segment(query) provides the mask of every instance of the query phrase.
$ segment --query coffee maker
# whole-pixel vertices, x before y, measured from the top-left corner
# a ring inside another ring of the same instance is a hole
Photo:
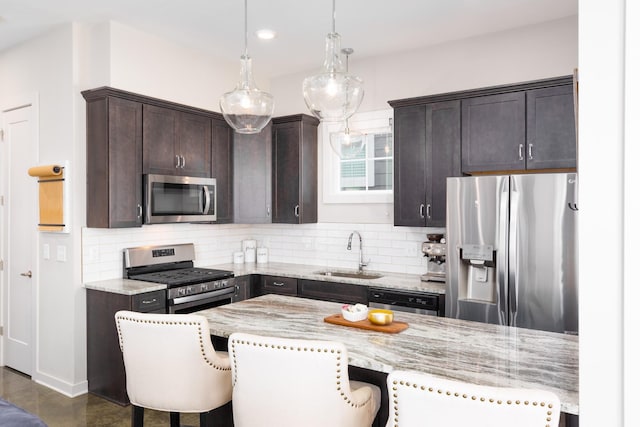
[[[421,281],[429,281],[446,282],[446,268],[445,264],[447,248],[446,247],[446,242],[443,234],[427,234],[428,241],[422,243],[422,251],[425,257],[428,257],[427,272],[421,276]]]

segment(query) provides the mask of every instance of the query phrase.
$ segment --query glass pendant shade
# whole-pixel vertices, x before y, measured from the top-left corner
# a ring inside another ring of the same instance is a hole
[[[365,140],[362,134],[356,131],[350,131],[347,121],[344,129],[339,132],[333,133],[330,136],[330,145],[334,152],[343,160],[357,158],[365,145]]]
[[[244,42],[245,48],[244,53],[241,57],[241,64],[240,79],[237,85],[233,91],[225,93],[220,99],[219,103],[221,111],[226,121],[237,133],[246,134],[253,134],[258,133],[267,125],[270,120],[274,110],[274,105],[273,96],[267,92],[260,90],[256,85],[253,79],[252,68],[252,61],[248,54],[247,0],[244,0]]]
[[[228,124],[237,132],[243,134],[252,134],[259,133],[267,124],[273,115],[274,107],[274,103],[273,96],[267,92],[260,90],[255,84],[252,74],[252,60],[247,56],[241,56],[241,66],[240,81],[234,90],[223,95],[220,100],[220,107],[223,115]]]
[[[340,58],[340,35],[334,32],[327,34],[325,50],[325,59],[321,73],[305,78],[303,82],[303,94],[305,102],[311,113],[319,119],[328,122],[344,121],[354,114],[361,104],[364,94],[363,81],[359,77],[349,74],[346,70]]]

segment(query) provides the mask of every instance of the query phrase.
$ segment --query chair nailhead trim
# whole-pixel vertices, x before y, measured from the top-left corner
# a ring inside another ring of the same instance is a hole
[[[204,347],[203,334],[200,322],[175,320],[167,321],[163,321],[140,319],[136,319],[125,316],[119,316],[117,319],[117,329],[119,337],[120,346],[121,352],[123,347],[123,340],[120,321],[128,321],[136,323],[183,326],[197,326],[198,339],[200,347],[200,351],[203,358],[206,363],[215,369],[221,371],[231,371],[230,367],[225,367],[217,365],[207,357]]]
[[[434,393],[434,388],[421,385],[402,380],[393,380],[392,384],[395,385],[391,388],[394,392],[392,396],[393,398],[394,420],[394,427],[399,427],[399,402],[397,390],[399,389],[398,385],[431,393]],[[535,401],[531,402],[527,401],[522,402],[519,400],[508,400],[505,402],[509,405],[513,404],[518,405],[523,404],[527,406],[531,403],[532,406],[548,407],[545,427],[550,427],[549,422],[553,413],[551,409],[554,405]],[[436,389],[437,394],[456,397],[460,397],[459,392],[452,392],[448,390]],[[501,405],[504,402],[501,400],[496,400],[490,397],[488,399],[481,395],[479,399],[482,403],[488,400],[489,403]],[[471,400],[476,401],[478,397],[472,394]],[[462,397],[465,399],[469,396],[463,392]]]
[[[341,350],[323,348],[309,347],[298,347],[283,345],[269,345],[258,342],[251,342],[247,340],[240,340],[234,339],[230,341],[230,350],[233,354],[234,368],[233,385],[236,386],[238,370],[237,363],[236,350],[237,346],[242,345],[257,346],[275,350],[296,350],[300,352],[305,352],[330,353],[335,355],[336,361],[337,371],[336,380],[337,390],[343,398],[351,407],[358,408],[365,406],[370,402],[371,398],[365,401],[360,404],[353,402],[345,392],[343,388],[343,382],[341,374]]]

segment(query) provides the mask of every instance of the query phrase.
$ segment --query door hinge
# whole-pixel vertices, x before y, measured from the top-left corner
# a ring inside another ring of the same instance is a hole
[[[0,336],[3,336],[3,326],[0,326]]]
[[[0,259],[0,271],[3,271],[4,267],[4,261]]]
[[[0,196],[0,206],[4,206],[4,196]]]
[[[0,128],[0,140],[4,140],[4,129]]]

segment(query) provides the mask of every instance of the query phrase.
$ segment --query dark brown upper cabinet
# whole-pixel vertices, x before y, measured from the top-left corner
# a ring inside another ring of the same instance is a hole
[[[87,130],[87,226],[97,228],[137,227],[142,225],[142,103],[121,98],[106,88],[81,92],[87,103],[86,110]]]
[[[422,105],[415,105],[394,108],[394,224],[398,226],[418,226],[441,227],[445,225],[446,209],[446,178],[452,176],[460,176],[460,101],[456,100]]]
[[[271,154],[272,144],[271,139],[272,135],[271,130],[273,126],[269,123],[259,134],[242,134],[234,133],[233,140],[233,200],[234,206],[233,210],[234,222],[242,224],[272,223],[272,210],[271,183],[272,167]]]
[[[232,189],[233,155],[231,148],[233,135],[221,114],[197,108],[108,87],[101,87],[81,92],[87,103],[87,226],[105,228],[141,226],[143,221],[143,173],[152,173],[217,178],[218,208],[218,222],[231,222],[233,217],[233,193]]]
[[[308,115],[301,114],[274,118],[272,122],[272,192],[273,223],[287,223],[296,224],[317,222],[317,200],[318,196],[317,187],[318,166],[317,129],[319,123],[318,119]]]
[[[216,179],[217,215],[217,223],[229,223],[233,222],[233,132],[230,126],[223,120],[212,119],[212,142],[211,177]]]
[[[474,97],[462,100],[462,172],[468,174],[483,172],[540,171],[552,169],[576,169],[576,141],[573,86],[570,78],[561,78],[534,82],[517,86],[517,90],[511,92]]]
[[[210,177],[211,171],[211,117],[177,110],[172,108],[145,104],[143,108],[143,173],[190,176],[199,177]]]

